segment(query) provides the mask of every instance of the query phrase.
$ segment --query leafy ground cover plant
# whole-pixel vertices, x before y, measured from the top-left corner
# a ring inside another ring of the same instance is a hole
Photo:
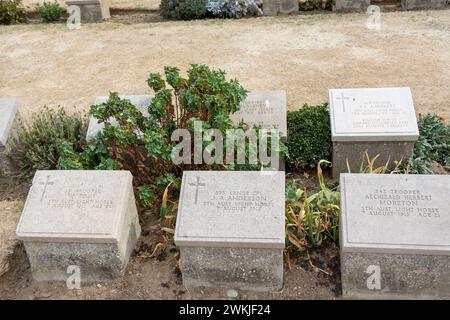
[[[240,18],[246,15],[250,10],[256,6],[254,0],[208,0],[207,7],[208,11],[212,13],[214,16],[224,18],[226,17],[231,18]]]
[[[48,23],[51,22],[58,21],[63,14],[65,13],[65,9],[59,5],[60,4],[56,1],[52,2],[45,2],[45,1],[41,4],[36,5],[36,9],[39,14],[43,20],[44,21]]]
[[[200,19],[205,17],[207,13],[207,4],[208,0],[162,0],[160,4],[160,14],[165,18],[172,18],[182,20]]]
[[[62,108],[54,109],[50,109],[44,106],[43,111],[32,115],[29,121],[20,121],[17,130],[11,140],[11,152],[9,156],[18,167],[18,171],[21,176],[32,176],[36,170],[48,170],[61,168],[60,159],[69,158],[66,156],[67,150],[72,150],[72,152],[82,152],[86,144],[85,137],[87,126],[87,119],[82,114],[76,113],[68,113]]]
[[[0,0],[0,24],[4,24],[8,25],[14,23],[22,22],[26,20],[25,12],[25,8],[24,8],[21,0]]]
[[[288,134],[288,138],[287,146],[289,153],[288,162],[291,168],[296,169],[307,169],[315,167],[320,160],[331,160],[331,132],[329,118],[328,103],[315,106],[304,105],[298,111],[288,112],[287,118]]]
[[[434,161],[445,167],[450,167],[450,125],[446,125],[443,119],[433,114],[427,114],[419,117],[418,124],[420,136],[414,147],[413,155],[409,160],[405,169],[408,172],[416,174],[427,174],[432,173],[430,166],[433,161]]]
[[[309,195],[305,188],[301,188],[297,180],[293,180],[289,181],[286,187],[286,246],[287,250],[298,250],[303,251],[308,248],[314,246],[320,246],[323,241],[336,241],[338,236],[340,201],[340,195],[339,191],[329,189],[325,184],[321,166],[324,164],[331,164],[325,160],[320,160],[317,166],[317,176],[320,187],[320,191]]]
[[[203,163],[196,164],[193,151],[184,163],[175,163],[171,156],[176,143],[170,140],[175,129],[186,129],[192,138],[197,133],[208,138],[209,130],[213,128],[225,136],[228,129],[241,128],[249,128],[244,122],[235,127],[229,115],[237,111],[241,102],[245,99],[247,92],[235,79],[227,80],[222,70],[213,70],[204,65],[192,65],[187,72],[187,77],[181,76],[179,68],[165,67],[163,76],[157,73],[150,74],[147,83],[154,92],[154,96],[148,108],[149,115],[145,116],[128,100],[120,98],[117,93],[110,93],[109,99],[104,103],[91,106],[91,113],[104,127],[102,134],[97,137],[95,144],[88,144],[82,152],[75,152],[68,143],[59,162],[61,167],[66,169],[81,168],[118,168],[130,171],[135,178],[135,185],[141,204],[145,207],[151,207],[166,197],[165,205],[161,209],[161,218],[171,217],[172,203],[169,199],[176,195],[182,170],[201,170],[205,169],[226,170],[254,170],[262,168],[260,163],[239,165],[216,162],[208,164]],[[245,149],[246,160],[255,150],[249,144]],[[210,144],[209,139],[203,139],[203,151]],[[227,144],[237,142],[224,139],[224,151]],[[202,125],[198,133],[195,123]],[[284,151],[284,145],[280,144],[278,149]],[[118,124],[110,122],[113,117]],[[195,149],[193,138],[191,150]]]

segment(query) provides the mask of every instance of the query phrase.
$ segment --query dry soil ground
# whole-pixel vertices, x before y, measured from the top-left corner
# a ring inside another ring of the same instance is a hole
[[[450,119],[450,10],[432,11],[394,12],[382,14],[382,30],[373,31],[366,29],[366,14],[320,14],[283,17],[268,17],[237,20],[213,20],[182,22],[134,23],[133,18],[113,17],[109,22],[83,25],[80,30],[68,30],[64,24],[39,24],[0,26],[0,97],[16,97],[22,102],[24,115],[39,111],[44,104],[86,111],[97,95],[106,95],[110,89],[125,94],[149,94],[146,82],[149,72],[162,71],[165,65],[174,65],[186,69],[190,63],[203,63],[225,70],[230,77],[237,77],[248,90],[283,89],[287,91],[289,109],[293,110],[305,103],[319,103],[327,101],[327,89],[334,87],[364,87],[411,86],[417,112],[436,112],[446,119]],[[182,288],[170,250],[151,259],[144,257],[155,248],[149,236],[143,237],[143,244],[131,262],[124,280],[116,283],[85,286],[82,290],[68,291],[63,284],[39,284],[32,282],[27,262],[20,245],[13,241],[14,229],[27,188],[27,185],[11,189],[11,182],[0,181],[0,209],[2,225],[0,229],[0,265],[6,260],[10,265],[10,271],[0,278],[0,298],[204,298],[225,297],[224,292],[189,292]],[[339,291],[338,257],[336,248],[328,248],[323,252],[311,253],[311,261],[302,256],[294,259],[291,271],[285,271],[286,286],[283,292],[263,295],[241,293],[240,298],[334,298]],[[3,260],[13,249],[16,253],[13,259]],[[146,13],[140,13],[135,20],[144,22]]]
[[[297,109],[304,103],[318,103],[327,101],[327,89],[334,87],[362,87],[411,86],[417,112],[436,112],[449,120],[450,82],[450,10],[393,12],[383,14],[381,31],[373,31],[366,29],[366,14],[320,14],[283,17],[268,17],[234,20],[208,20],[200,21],[147,23],[126,25],[113,22],[83,25],[80,30],[68,30],[64,24],[41,24],[0,26],[0,97],[17,97],[24,106],[24,112],[37,111],[45,104],[86,110],[97,95],[106,95],[111,89],[125,94],[149,94],[146,80],[150,72],[162,71],[164,65],[174,65],[186,69],[190,63],[203,63],[225,70],[230,77],[237,77],[248,90],[283,89],[287,91],[289,109]]]

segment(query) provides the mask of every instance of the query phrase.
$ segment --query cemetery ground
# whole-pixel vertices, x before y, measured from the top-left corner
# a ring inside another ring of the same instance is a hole
[[[225,70],[230,77],[236,77],[247,90],[286,90],[288,110],[297,110],[303,103],[316,104],[327,101],[327,88],[411,86],[417,113],[433,112],[450,119],[448,85],[450,78],[448,49],[450,41],[450,15],[448,10],[429,11],[391,12],[383,13],[383,24],[380,31],[371,31],[366,28],[366,14],[320,14],[255,18],[236,20],[223,20],[219,19],[182,22],[175,21],[126,25],[114,22],[114,14],[111,21],[95,24],[87,24],[77,31],[68,30],[63,23],[2,26],[0,30],[1,53],[0,58],[0,97],[17,97],[27,112],[38,111],[43,105],[62,106],[71,109],[87,110],[97,96],[113,91],[125,94],[149,94],[145,81],[149,73],[162,71],[164,65],[174,65],[184,70],[192,63],[200,63]]]
[[[117,16],[102,24],[86,24],[78,31],[70,31],[62,24],[37,24],[0,27],[0,96],[13,96],[22,102],[25,117],[46,105],[87,111],[97,95],[106,95],[110,89],[125,94],[149,94],[145,81],[149,72],[161,71],[164,65],[175,65],[185,70],[190,63],[202,63],[225,70],[228,76],[237,78],[249,90],[286,89],[288,110],[296,110],[304,103],[316,104],[327,101],[327,88],[409,86],[412,90],[417,113],[434,112],[448,120],[450,118],[448,84],[450,80],[449,64],[450,15],[448,10],[383,13],[383,28],[379,31],[366,30],[366,14],[322,14],[235,20],[216,20],[127,24],[129,20]],[[2,178],[0,182],[0,210],[3,222],[0,231],[0,268],[10,269],[0,279],[0,298],[49,299],[109,299],[145,298],[155,299],[226,298],[225,291],[210,290],[189,292],[182,286],[181,277],[176,265],[176,251],[171,248],[161,250],[157,245],[161,237],[156,232],[158,224],[155,214],[149,214],[139,243],[122,280],[116,282],[86,285],[80,290],[67,290],[64,283],[33,283],[24,250],[18,242],[13,240],[15,227],[31,183]],[[331,299],[340,297],[339,250],[333,245],[325,245],[321,248],[292,256],[291,270],[285,265],[284,290],[279,293],[262,293],[240,292],[239,298],[308,299]],[[316,180],[314,176],[305,179],[305,183],[314,189]]]
[[[161,240],[160,234],[156,232],[159,228],[159,221],[155,212],[147,214],[148,220],[143,228],[143,234],[128,265],[123,279],[115,281],[87,284],[83,284],[80,290],[68,290],[65,282],[33,282],[29,264],[23,247],[15,238],[15,229],[22,210],[24,201],[30,186],[30,182],[24,182],[18,185],[7,178],[1,178],[0,183],[0,208],[3,219],[0,231],[0,239],[2,244],[0,254],[0,270],[4,267],[3,263],[8,263],[7,272],[0,276],[0,299],[227,299],[226,290],[209,289],[189,291],[183,287],[181,275],[177,266],[177,254],[172,246],[161,250],[157,247]],[[245,291],[239,291],[238,299],[335,299],[340,297],[339,251],[335,244],[330,243],[319,249],[314,249],[307,252],[291,256],[290,271],[285,264],[284,281],[283,291],[272,293]],[[303,180],[306,187],[311,188],[315,187],[315,177],[304,175]]]

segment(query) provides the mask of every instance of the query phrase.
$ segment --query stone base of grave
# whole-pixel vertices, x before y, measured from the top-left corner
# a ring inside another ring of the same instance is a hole
[[[283,285],[283,253],[282,249],[244,248],[227,248],[213,247],[209,248],[201,247],[180,247],[181,261],[181,269],[183,277],[183,283],[186,288],[207,287],[260,291],[278,291],[282,289]]]
[[[263,14],[266,16],[275,16],[279,14],[298,14],[299,10],[299,4],[298,0],[263,0]]]
[[[30,264],[32,274],[35,281],[66,281],[70,275],[67,271],[69,266],[78,266],[80,270],[82,282],[86,282],[107,281],[116,279],[122,276],[131,254],[140,235],[141,229],[137,220],[131,227],[127,223],[125,227],[129,229],[127,239],[122,247],[115,243],[79,243],[37,242],[24,242],[25,247]]]
[[[141,232],[138,214],[132,188],[132,177],[130,173],[125,171],[37,171],[31,188],[16,232],[17,238],[23,241],[30,265],[34,281],[66,281],[72,273],[68,273],[68,267],[73,266],[80,267],[81,283],[112,280],[122,276]],[[47,209],[49,218],[55,220],[57,216],[61,215],[59,224],[44,223],[41,219],[34,222],[39,226],[31,224],[39,213],[35,213],[36,209],[40,212]],[[100,216],[111,221],[104,221],[112,229],[105,229],[97,219]],[[96,193],[102,198],[97,202],[88,196]],[[112,189],[121,193],[116,198],[112,198]],[[45,195],[39,190],[43,188],[44,181],[50,182],[44,186]],[[73,214],[74,220],[70,219],[69,213]],[[74,196],[78,191],[80,199]]]
[[[367,9],[370,5],[370,0],[335,0],[335,4],[333,7],[333,11],[339,11],[343,12],[350,11],[356,11],[360,12],[368,10]]]
[[[444,8],[446,5],[446,0],[401,0],[401,5],[403,9],[408,10],[414,9],[435,8]]]
[[[358,253],[349,253],[341,252],[341,268],[343,297],[359,299],[450,299],[450,288],[449,284],[450,274],[450,256],[443,256],[394,254]],[[370,266],[374,266],[380,270],[380,284],[379,289],[373,288],[368,290],[368,283],[372,284],[370,277],[373,271],[366,269]]]
[[[393,169],[396,165],[395,161],[406,160],[411,156],[415,142],[413,141],[390,141],[384,142],[374,141],[370,142],[344,141],[335,141],[333,144],[333,179],[339,179],[340,173],[348,173],[347,160],[352,173],[359,173],[360,168],[363,163],[367,166],[366,151],[372,160],[375,156],[379,155],[375,163],[375,167],[385,165],[389,160],[389,168]]]
[[[81,23],[98,22],[110,18],[110,14],[109,5],[110,5],[109,0],[66,0],[67,7],[73,5],[80,7],[81,17]]]

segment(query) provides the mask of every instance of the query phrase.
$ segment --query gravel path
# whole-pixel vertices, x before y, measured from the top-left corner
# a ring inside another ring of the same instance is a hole
[[[230,77],[237,77],[248,90],[283,89],[287,91],[289,110],[297,109],[304,103],[319,103],[327,101],[327,89],[333,87],[366,87],[411,86],[417,112],[436,112],[448,119],[450,118],[450,10],[395,12],[382,14],[383,25],[379,32],[366,29],[366,14],[323,14],[256,18],[236,20],[214,20],[128,24],[110,22],[83,25],[80,30],[68,30],[64,24],[45,24],[0,26],[0,97],[17,97],[25,107],[25,112],[38,110],[46,104],[86,110],[98,95],[106,95],[110,89],[124,94],[145,94],[149,92],[146,82],[149,72],[162,71],[164,65],[174,65],[186,69],[190,63],[203,63],[225,70]]]

